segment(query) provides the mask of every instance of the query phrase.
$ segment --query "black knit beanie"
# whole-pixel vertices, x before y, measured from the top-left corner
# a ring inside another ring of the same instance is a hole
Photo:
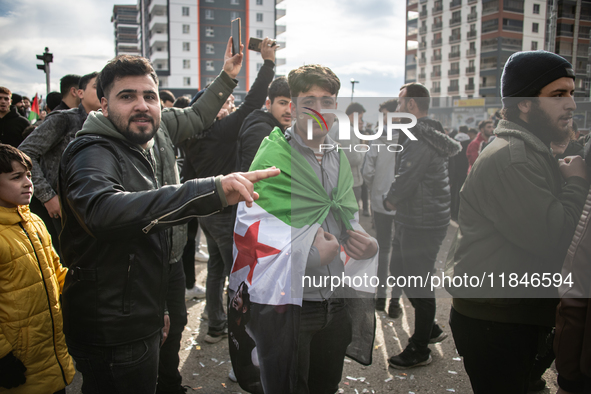
[[[531,51],[517,52],[510,56],[505,65],[501,79],[501,96],[505,105],[507,102],[506,98],[512,97],[516,98],[521,97],[535,97],[543,87],[560,78],[567,77],[576,78],[571,64],[562,57],[554,53],[541,50],[537,51]]]
[[[14,93],[13,93],[11,97],[12,101],[12,105],[16,105],[18,103],[22,101],[22,96],[18,94]]]

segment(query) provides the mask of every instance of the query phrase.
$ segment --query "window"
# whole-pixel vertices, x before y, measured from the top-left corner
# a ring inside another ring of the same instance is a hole
[[[208,37],[214,37],[214,31],[213,27],[206,27],[205,30],[205,36]]]
[[[538,42],[536,41],[532,41],[531,44],[531,50],[534,51],[538,49]]]
[[[507,18],[503,18],[503,31],[508,31],[523,32],[523,20],[516,20]]]
[[[260,70],[263,65],[263,63],[257,63],[256,68],[257,66],[257,72],[260,71]]]
[[[458,62],[453,62],[455,63],[451,63],[451,70],[459,70],[460,68],[460,63]]]
[[[519,13],[523,13],[524,11],[524,0],[504,0],[503,3],[503,10],[506,11]]]
[[[257,13],[256,16],[256,21],[259,22],[263,22],[263,14],[261,13]]]
[[[209,77],[207,78],[206,79],[206,85],[209,84],[210,84],[214,81],[214,77]]]
[[[189,77],[184,77],[183,80],[183,86],[191,86],[191,78]]]
[[[206,71],[215,71],[214,64],[213,66],[213,61],[206,61]]]
[[[482,34],[495,31],[499,30],[498,29],[498,18],[497,18],[486,21],[482,21]]]
[[[540,14],[540,5],[538,4],[533,4],[533,14]]]
[[[183,62],[183,69],[189,69],[191,68],[190,64],[190,60],[188,59],[184,59]]]
[[[231,0],[230,4],[233,5],[239,5],[239,0]]]
[[[182,7],[182,16],[187,16],[191,15],[189,13],[189,7]]]
[[[538,33],[539,29],[539,24],[537,23],[532,23],[532,32],[534,33]]]
[[[158,70],[163,69],[163,65],[160,63],[159,63],[156,65]]]
[[[205,19],[208,20],[213,20],[214,18],[214,11],[212,10],[205,10]]]
[[[190,51],[190,42],[183,42],[183,51]]]
[[[182,26],[182,30],[183,34],[189,34],[190,32],[190,25],[183,24]]]
[[[231,13],[231,20],[234,20],[240,17],[240,16],[239,12],[233,11]]]
[[[206,44],[205,48],[206,54],[215,54],[214,45],[212,44]]]
[[[460,53],[460,45],[452,45],[451,48],[451,53],[458,54]]]
[[[205,0],[205,2],[210,3],[214,3],[214,0]]]
[[[257,31],[256,29],[256,38],[263,39],[263,30],[258,29]]]
[[[263,5],[263,0],[256,0],[256,5]]]

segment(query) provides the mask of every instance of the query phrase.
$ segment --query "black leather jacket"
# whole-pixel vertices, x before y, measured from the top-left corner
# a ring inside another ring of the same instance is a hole
[[[63,213],[62,252],[70,270],[63,289],[64,331],[69,338],[91,344],[112,345],[134,341],[154,334],[163,324],[164,303],[167,290],[172,225],[188,221],[191,217],[206,215],[219,211],[224,205],[213,177],[189,181],[181,185],[158,186],[151,163],[140,149],[124,141],[102,136],[84,136],[73,141],[66,150],[62,159],[60,177],[60,195]]]
[[[461,148],[460,143],[446,136],[440,123],[425,117],[419,119],[416,126],[410,130],[417,138],[416,142],[407,138],[401,143],[403,150],[397,154],[395,179],[385,198],[397,208],[395,219],[396,223],[406,226],[419,229],[434,229],[446,227],[450,220],[450,206],[451,198],[448,171],[448,158],[460,152]]]

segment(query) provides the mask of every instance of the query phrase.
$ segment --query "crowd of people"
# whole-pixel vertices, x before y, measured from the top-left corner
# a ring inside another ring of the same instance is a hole
[[[38,122],[30,123],[31,100],[0,86],[0,390],[17,393],[63,393],[78,369],[83,378],[82,393],[186,393],[179,370],[179,351],[187,317],[186,300],[194,297],[206,299],[207,344],[228,340],[232,365],[231,377],[251,393],[337,393],[346,355],[365,365],[370,364],[375,330],[374,308],[396,319],[402,315],[400,300],[403,292],[414,307],[414,331],[403,351],[388,358],[390,368],[409,369],[432,363],[430,345],[446,340],[450,334],[437,324],[435,290],[428,286],[335,286],[321,279],[367,274],[386,284],[389,277],[424,277],[431,273],[452,219],[459,227],[447,259],[448,290],[453,299],[450,317],[451,333],[475,393],[525,393],[546,387],[542,375],[555,359],[561,393],[591,393],[590,208],[588,161],[591,143],[579,134],[573,121],[575,76],[571,65],[562,57],[545,51],[517,52],[507,60],[501,80],[502,110],[492,119],[449,133],[429,113],[429,89],[418,83],[403,84],[396,98],[380,103],[382,143],[399,145],[398,151],[342,149],[363,142],[365,106],[353,101],[345,110],[350,126],[350,140],[340,131],[335,113],[341,81],[329,67],[307,64],[275,79],[275,44],[266,38],[260,49],[264,62],[240,107],[235,107],[233,93],[242,64],[242,48],[232,56],[230,39],[219,76],[194,97],[176,97],[169,91],[158,89],[158,78],[148,59],[123,54],[109,61],[100,72],[62,77],[59,91],[48,94]],[[492,275],[572,274],[574,284],[533,295],[523,291],[492,286]],[[490,285],[477,289],[452,287],[455,278],[479,276],[491,275]],[[398,114],[415,120],[408,130],[388,130],[389,118]],[[195,260],[208,261],[205,288],[195,282]],[[359,213],[372,217],[376,239],[359,226]],[[206,238],[208,256],[199,250],[200,231]]]

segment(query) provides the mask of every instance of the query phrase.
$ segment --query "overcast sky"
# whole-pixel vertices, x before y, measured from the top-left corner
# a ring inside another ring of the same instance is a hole
[[[285,0],[287,12],[281,23],[286,23],[286,48],[281,51],[279,56],[287,58],[287,64],[277,71],[284,73],[303,64],[317,63],[331,67],[342,81],[341,96],[351,96],[351,77],[361,82],[355,86],[355,97],[396,97],[404,78],[405,1],[393,0]],[[110,20],[114,4],[135,4],[129,0],[68,0],[50,1],[28,0],[0,0],[0,64],[0,86],[5,86],[18,93],[34,96],[35,92],[45,94],[45,74],[36,68],[37,60],[35,55],[43,52],[46,46],[54,55],[54,61],[51,65],[51,90],[58,90],[60,77],[69,73],[85,74],[102,68],[108,59],[114,57],[114,43],[113,26]]]

